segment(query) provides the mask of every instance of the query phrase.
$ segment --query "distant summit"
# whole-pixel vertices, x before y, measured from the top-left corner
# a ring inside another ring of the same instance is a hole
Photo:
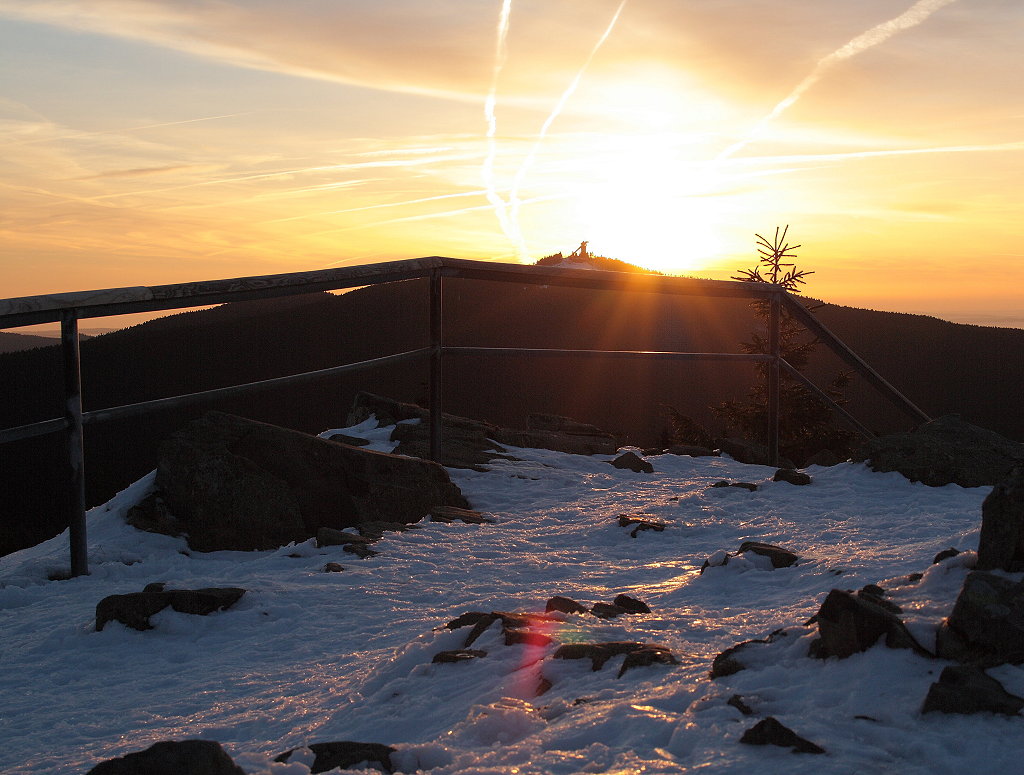
[[[661,273],[634,265],[618,259],[593,254],[588,251],[588,242],[584,241],[576,250],[565,257],[561,252],[541,258],[536,262],[536,266],[544,266],[564,268],[589,269],[608,271],[629,272],[653,274],[661,274]]]

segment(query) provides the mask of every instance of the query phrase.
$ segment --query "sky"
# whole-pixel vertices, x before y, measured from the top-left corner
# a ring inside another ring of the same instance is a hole
[[[814,271],[805,291],[833,303],[1024,327],[1024,91],[1024,6],[1017,0],[499,0],[294,0],[0,0],[0,279],[4,297],[298,271],[431,255],[527,262],[590,241],[590,250],[669,273],[726,279],[756,262],[755,236],[788,224],[800,267]]]

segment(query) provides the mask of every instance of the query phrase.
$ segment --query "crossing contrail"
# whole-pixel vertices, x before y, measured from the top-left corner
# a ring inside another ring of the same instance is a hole
[[[512,1],[503,0],[497,28],[497,36],[490,88],[484,104],[484,112],[487,125],[487,151],[482,170],[482,180],[488,200],[493,207],[503,232],[511,239],[515,239],[508,217],[506,203],[497,192],[494,176],[494,166],[497,150],[496,134],[497,122],[495,110],[499,78],[507,57],[507,41]]]
[[[611,34],[629,0],[622,0],[601,36],[592,48],[587,58],[569,85],[563,92],[553,109],[543,124],[530,151],[515,176],[509,197],[509,219],[520,250],[521,257],[525,257],[525,246],[518,218],[520,207],[522,203],[519,197],[519,191],[526,176],[535,162],[537,155],[550,127],[560,114],[568,100],[575,91],[596,55]]]
[[[762,129],[795,103],[811,88],[821,80],[834,66],[886,41],[898,33],[919,25],[940,9],[951,4],[957,0],[918,0],[912,6],[898,16],[877,25],[854,38],[838,49],[820,60],[806,77],[781,101],[767,115],[760,119],[747,136],[728,147],[718,155],[717,160],[728,159],[755,139]]]

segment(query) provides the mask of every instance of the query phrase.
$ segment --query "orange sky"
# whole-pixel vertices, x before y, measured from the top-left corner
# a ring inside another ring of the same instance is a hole
[[[0,73],[2,297],[283,272],[437,254],[473,259],[530,260],[589,241],[593,251],[668,272],[722,278],[754,262],[754,235],[789,223],[803,267],[813,270],[807,293],[838,303],[1024,326],[1024,56],[1024,5],[1017,0],[862,0],[854,4],[813,0],[494,0],[307,0],[290,4],[263,0],[0,0]]]

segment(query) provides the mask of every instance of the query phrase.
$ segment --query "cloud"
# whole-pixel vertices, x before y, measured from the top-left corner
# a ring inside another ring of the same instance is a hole
[[[101,173],[75,178],[80,181],[97,180],[111,178],[130,178],[145,177],[178,172],[195,172],[212,171],[214,167],[194,165],[170,165],[166,166],[113,170]]]

